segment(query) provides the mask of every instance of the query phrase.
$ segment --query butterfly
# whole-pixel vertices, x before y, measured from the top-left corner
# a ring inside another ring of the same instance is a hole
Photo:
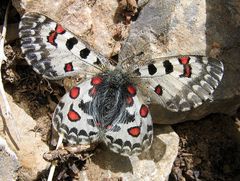
[[[56,80],[79,74],[85,74],[85,79],[65,94],[58,104],[54,112],[52,120],[53,127],[71,144],[89,144],[101,141],[105,143],[112,151],[126,156],[137,155],[148,149],[151,145],[153,140],[153,125],[151,115],[148,107],[149,103],[158,104],[167,109],[175,112],[180,111],[188,111],[199,106],[205,101],[211,98],[214,91],[222,79],[224,69],[221,61],[215,59],[202,56],[180,56],[161,59],[154,59],[143,65],[136,66],[129,58],[114,64],[109,60],[95,51],[86,43],[57,23],[45,16],[37,13],[25,13],[22,18],[19,27],[20,30],[19,35],[21,39],[21,48],[29,65],[31,65],[36,72],[43,75],[43,77],[52,80]]]

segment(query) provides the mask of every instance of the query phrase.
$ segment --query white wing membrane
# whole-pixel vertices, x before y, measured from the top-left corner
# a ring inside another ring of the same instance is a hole
[[[53,126],[59,133],[63,134],[65,139],[67,139],[70,143],[75,144],[88,144],[97,141],[99,137],[99,131],[95,124],[94,124],[92,116],[85,111],[79,104],[82,102],[83,104],[93,99],[88,95],[91,88],[92,87],[89,80],[88,80],[75,87],[70,90],[70,92],[66,93],[59,103],[55,110],[53,117]]]
[[[63,28],[61,25],[42,15],[35,13],[27,13],[23,15],[19,28],[20,30],[19,35],[21,39],[21,47],[24,54],[28,63],[33,66],[33,69],[38,73],[43,74],[43,76],[49,79],[59,79],[68,76],[72,76],[78,73],[94,74],[97,73],[102,66],[108,64],[107,59],[103,58],[101,55],[97,54],[88,47],[86,43],[76,37],[71,33]]]
[[[151,145],[153,137],[153,132],[152,119],[149,111],[147,107],[147,106],[144,105],[142,101],[140,101],[138,96],[137,95],[133,97],[133,104],[132,106],[127,108],[128,113],[132,116],[134,117],[134,121],[126,120],[126,122],[124,123],[120,123],[116,124],[113,128],[105,133],[105,142],[109,147],[111,150],[117,153],[128,156],[131,155],[137,155],[148,149]],[[118,127],[117,131],[115,131],[117,126]]]
[[[152,104],[160,104],[166,108],[172,111],[188,111],[200,105],[205,101],[211,98],[214,91],[217,87],[222,78],[223,74],[223,64],[219,61],[215,59],[205,57],[195,56],[187,56],[183,57],[175,58],[170,58],[166,60],[162,61],[156,61],[148,65],[138,68],[135,72],[142,77],[142,86],[146,94],[150,97]]]

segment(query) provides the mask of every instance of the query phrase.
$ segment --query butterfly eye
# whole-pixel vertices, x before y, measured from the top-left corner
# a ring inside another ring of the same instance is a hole
[[[92,86],[93,85],[97,85],[101,84],[103,80],[100,76],[95,76],[97,77],[93,77],[91,81]]]

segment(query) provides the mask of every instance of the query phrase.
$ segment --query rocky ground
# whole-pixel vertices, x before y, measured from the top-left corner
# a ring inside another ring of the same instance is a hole
[[[178,154],[173,166],[169,179],[173,181],[181,181],[185,180],[194,181],[216,180],[225,181],[240,181],[240,112],[231,116],[223,114],[211,114],[199,120],[175,124],[172,127],[179,137]],[[31,167],[31,161],[36,158],[41,159],[44,152],[48,151],[48,147],[51,136],[51,116],[58,101],[65,92],[65,90],[61,84],[43,79],[33,71],[31,67],[25,62],[20,50],[19,39],[9,40],[5,47],[5,49],[9,62],[5,62],[2,67],[3,80],[6,91],[12,98],[14,103],[22,109],[27,114],[25,119],[27,123],[21,123],[29,125],[26,130],[28,130],[29,137],[24,137],[26,142],[32,142],[26,139],[32,139],[36,140],[34,150],[29,153],[26,163],[20,161],[22,165],[17,174],[19,180],[31,180],[34,178],[37,180],[46,180],[47,171],[43,169],[49,165],[43,161],[37,161]],[[101,159],[96,156],[106,149],[102,146],[96,150],[87,152],[81,155],[77,159],[76,155],[65,160],[57,170],[56,177],[65,180],[70,180],[74,177],[84,179],[84,173],[87,173],[89,180],[124,180],[121,174],[114,174],[110,177],[103,171],[99,174],[95,174],[94,170],[109,170],[108,165],[101,164]],[[115,173],[120,171],[124,173],[135,168],[124,168],[120,170],[114,166],[114,161],[118,162],[118,157],[110,155],[108,151],[102,158],[106,159],[107,163],[111,163],[112,168],[110,170]],[[19,20],[19,15],[12,9],[11,14],[10,23],[17,23]],[[38,177],[30,172],[35,169],[39,170]],[[123,160],[123,165],[127,162],[135,163],[131,160]],[[155,125],[156,133],[160,126]],[[1,135],[4,136],[3,131],[3,127],[1,127]],[[116,160],[107,160],[110,157]],[[22,158],[26,152],[19,156]],[[145,164],[151,166],[151,162]],[[106,48],[109,55],[110,50]],[[39,153],[40,157],[35,157]],[[4,13],[0,12],[1,16]],[[80,170],[82,174],[79,174]]]

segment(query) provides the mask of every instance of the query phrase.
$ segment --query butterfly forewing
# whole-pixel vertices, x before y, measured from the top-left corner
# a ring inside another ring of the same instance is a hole
[[[25,55],[26,59],[30,65],[32,65],[34,70],[49,79],[59,79],[68,76],[72,76],[78,73],[91,74],[97,73],[102,66],[108,64],[107,59],[104,59],[100,54],[96,54],[93,50],[90,49],[86,43],[79,39],[73,34],[65,29],[59,24],[44,16],[36,13],[27,13],[23,15],[22,20],[19,26],[20,31],[19,35],[21,39],[21,47],[22,51]]]
[[[172,111],[187,111],[200,105],[209,98],[211,100],[212,94],[218,85],[222,78],[223,74],[223,64],[216,59],[198,56],[186,56],[182,57],[175,57],[164,60],[156,60],[152,63],[135,70],[134,72],[143,78],[141,84],[144,91],[150,99],[152,104],[160,104],[166,108]]]

